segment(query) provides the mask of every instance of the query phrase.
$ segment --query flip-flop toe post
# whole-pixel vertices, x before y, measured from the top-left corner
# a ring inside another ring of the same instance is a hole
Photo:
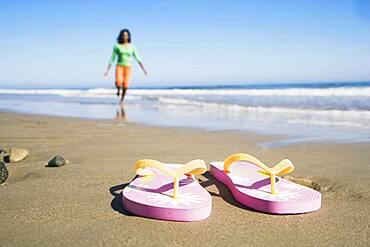
[[[184,165],[180,164],[166,164],[158,161],[147,159],[136,161],[135,170],[138,176],[122,190],[122,202],[125,209],[133,214],[150,218],[174,221],[197,221],[205,219],[211,215],[212,200],[210,195],[197,181],[193,176],[197,174],[202,174],[207,171],[206,163],[202,160],[194,160],[189,162]]]
[[[251,155],[243,153],[237,153],[226,158],[224,162],[212,162],[210,165],[210,171],[213,176],[228,187],[237,201],[246,206],[263,212],[275,214],[295,214],[311,212],[320,209],[321,205],[321,193],[310,188],[292,182],[279,177],[293,171],[294,167],[291,161],[286,159],[271,168],[267,166],[259,160]]]

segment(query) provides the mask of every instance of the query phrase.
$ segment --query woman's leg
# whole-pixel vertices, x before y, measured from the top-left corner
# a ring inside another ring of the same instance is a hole
[[[128,88],[129,82],[131,75],[131,67],[125,66],[123,68],[124,73],[123,74],[123,83],[122,94],[121,101],[123,101],[126,94]]]
[[[117,97],[119,97],[120,91],[120,87],[116,86],[117,90],[117,94],[116,92]]]
[[[121,101],[123,101],[126,94],[127,88],[123,87],[122,90]]]
[[[119,97],[120,89],[123,85],[124,81],[124,71],[123,66],[121,66],[117,65],[116,68],[116,83],[117,93],[117,97]]]

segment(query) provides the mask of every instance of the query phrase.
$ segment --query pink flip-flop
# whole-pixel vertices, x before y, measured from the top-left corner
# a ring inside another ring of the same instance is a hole
[[[295,169],[290,160],[285,159],[272,168],[268,167],[250,154],[240,153],[231,155],[222,162],[212,162],[210,165],[210,172],[216,179],[220,181],[228,187],[237,201],[246,206],[263,212],[275,214],[295,214],[311,212],[320,209],[321,205],[321,193],[310,188],[289,181],[277,176],[289,173]]]
[[[165,164],[154,160],[144,159],[136,162],[135,169],[138,176],[128,185],[123,190],[122,195],[123,205],[126,210],[136,215],[152,218],[175,221],[197,221],[205,219],[211,215],[212,200],[210,195],[197,181],[192,174],[201,174],[207,171],[206,163],[202,160],[193,160],[184,165],[180,164]]]

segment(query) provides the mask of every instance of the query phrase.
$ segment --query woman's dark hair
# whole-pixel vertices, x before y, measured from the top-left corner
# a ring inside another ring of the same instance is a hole
[[[123,37],[124,32],[127,32],[128,34],[128,42],[131,43],[131,35],[129,30],[128,29],[124,29],[122,30],[121,30],[117,38],[117,42],[121,44],[124,42]]]

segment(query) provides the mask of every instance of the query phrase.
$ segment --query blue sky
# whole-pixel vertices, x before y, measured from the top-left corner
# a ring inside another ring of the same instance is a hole
[[[141,72],[139,66],[135,63],[131,86],[158,85],[194,85],[293,82],[346,81],[370,81],[370,0],[322,0],[280,1],[273,0],[235,1],[73,1],[11,1],[1,0],[0,8],[0,87],[85,87],[96,86],[113,87],[114,70],[108,80],[103,80],[102,76],[109,60],[116,37],[120,29],[127,28],[131,30],[133,43],[137,48],[149,73],[147,77]]]

